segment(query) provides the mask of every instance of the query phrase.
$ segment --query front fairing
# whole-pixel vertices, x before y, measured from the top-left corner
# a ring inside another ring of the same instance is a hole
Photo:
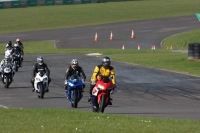
[[[82,81],[80,78],[74,79],[70,78],[67,84],[68,84],[68,89],[67,94],[68,98],[71,103],[75,103],[73,101],[73,97],[76,90],[78,93],[78,100],[79,102],[82,97],[83,82]]]

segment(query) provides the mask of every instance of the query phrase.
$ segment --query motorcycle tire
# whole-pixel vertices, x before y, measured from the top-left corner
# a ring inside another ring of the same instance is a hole
[[[77,108],[78,104],[78,92],[76,90],[74,93],[74,108]]]
[[[9,88],[9,76],[6,77],[5,88]]]
[[[106,98],[108,98],[104,95],[102,95],[101,98],[99,105],[99,111],[103,113],[106,106]]]
[[[40,88],[40,94],[39,94],[41,99],[45,98],[44,97],[44,85],[41,85]]]
[[[15,62],[15,72],[19,71],[18,70],[17,62]]]

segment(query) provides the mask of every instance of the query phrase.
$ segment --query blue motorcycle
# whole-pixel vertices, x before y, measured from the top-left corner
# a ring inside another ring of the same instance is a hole
[[[67,83],[67,87],[66,96],[67,96],[69,101],[70,101],[72,107],[77,108],[78,104],[78,102],[82,99],[83,95],[83,86],[84,84],[80,77],[76,74],[75,74],[71,76]]]

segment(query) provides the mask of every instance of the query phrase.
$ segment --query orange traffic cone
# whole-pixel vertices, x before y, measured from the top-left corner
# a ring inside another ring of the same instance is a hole
[[[156,47],[157,46],[153,45],[153,49],[156,49]]]
[[[138,50],[140,50],[140,44],[138,44]]]
[[[172,49],[172,45],[171,44],[170,49]]]
[[[125,49],[124,44],[122,45],[122,49]]]
[[[134,30],[132,30],[132,33],[131,38],[135,38],[134,34]]]
[[[113,35],[111,30],[110,39],[110,40],[114,40]]]
[[[94,41],[98,41],[97,32],[96,32],[95,36]]]
[[[154,46],[152,46],[151,48],[153,51],[154,47]]]
[[[184,46],[182,46],[182,49],[184,49]]]

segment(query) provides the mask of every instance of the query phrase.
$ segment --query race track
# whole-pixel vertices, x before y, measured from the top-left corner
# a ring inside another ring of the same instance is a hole
[[[174,118],[200,119],[200,84],[199,86],[200,77],[197,77],[170,72],[121,62],[116,61],[112,61],[112,64],[115,68],[118,88],[112,96],[113,100],[113,105],[106,108],[104,113],[114,114],[161,117]],[[137,48],[137,44],[140,43],[142,48],[149,48],[155,43],[157,48],[161,48],[160,43],[164,38],[174,34],[199,28],[199,23],[194,16],[188,16],[186,17],[178,17],[170,18],[139,21],[134,21],[123,23],[109,24],[74,28],[38,31],[18,33],[2,34],[0,36],[0,42],[3,43],[13,39],[19,37],[24,41],[51,40],[58,40],[56,47],[59,48],[76,48],[80,47],[89,48],[121,48],[122,43],[125,42],[125,48]],[[84,68],[87,78],[85,91],[83,99],[79,103],[77,110],[91,111],[91,106],[87,101],[90,78],[95,65],[99,64],[101,62],[99,57],[82,55],[83,54],[61,54],[57,55],[42,55],[50,68],[52,81],[50,85],[50,92],[45,94],[45,98],[42,100],[37,98],[37,94],[32,92],[31,83],[30,83],[32,67],[35,62],[38,55],[25,55],[25,60],[22,67],[15,75],[14,80],[9,89],[5,89],[2,83],[0,85],[0,106],[6,108],[58,108],[73,109],[65,96],[63,85],[64,77],[64,73],[72,58],[76,58],[79,60],[79,64]],[[98,30],[99,34],[99,41],[94,43],[94,33]],[[130,39],[131,29],[134,29],[136,38],[134,40]],[[113,32],[115,40],[113,41],[109,41],[109,36],[111,29]],[[0,58],[4,58],[2,54]]]

